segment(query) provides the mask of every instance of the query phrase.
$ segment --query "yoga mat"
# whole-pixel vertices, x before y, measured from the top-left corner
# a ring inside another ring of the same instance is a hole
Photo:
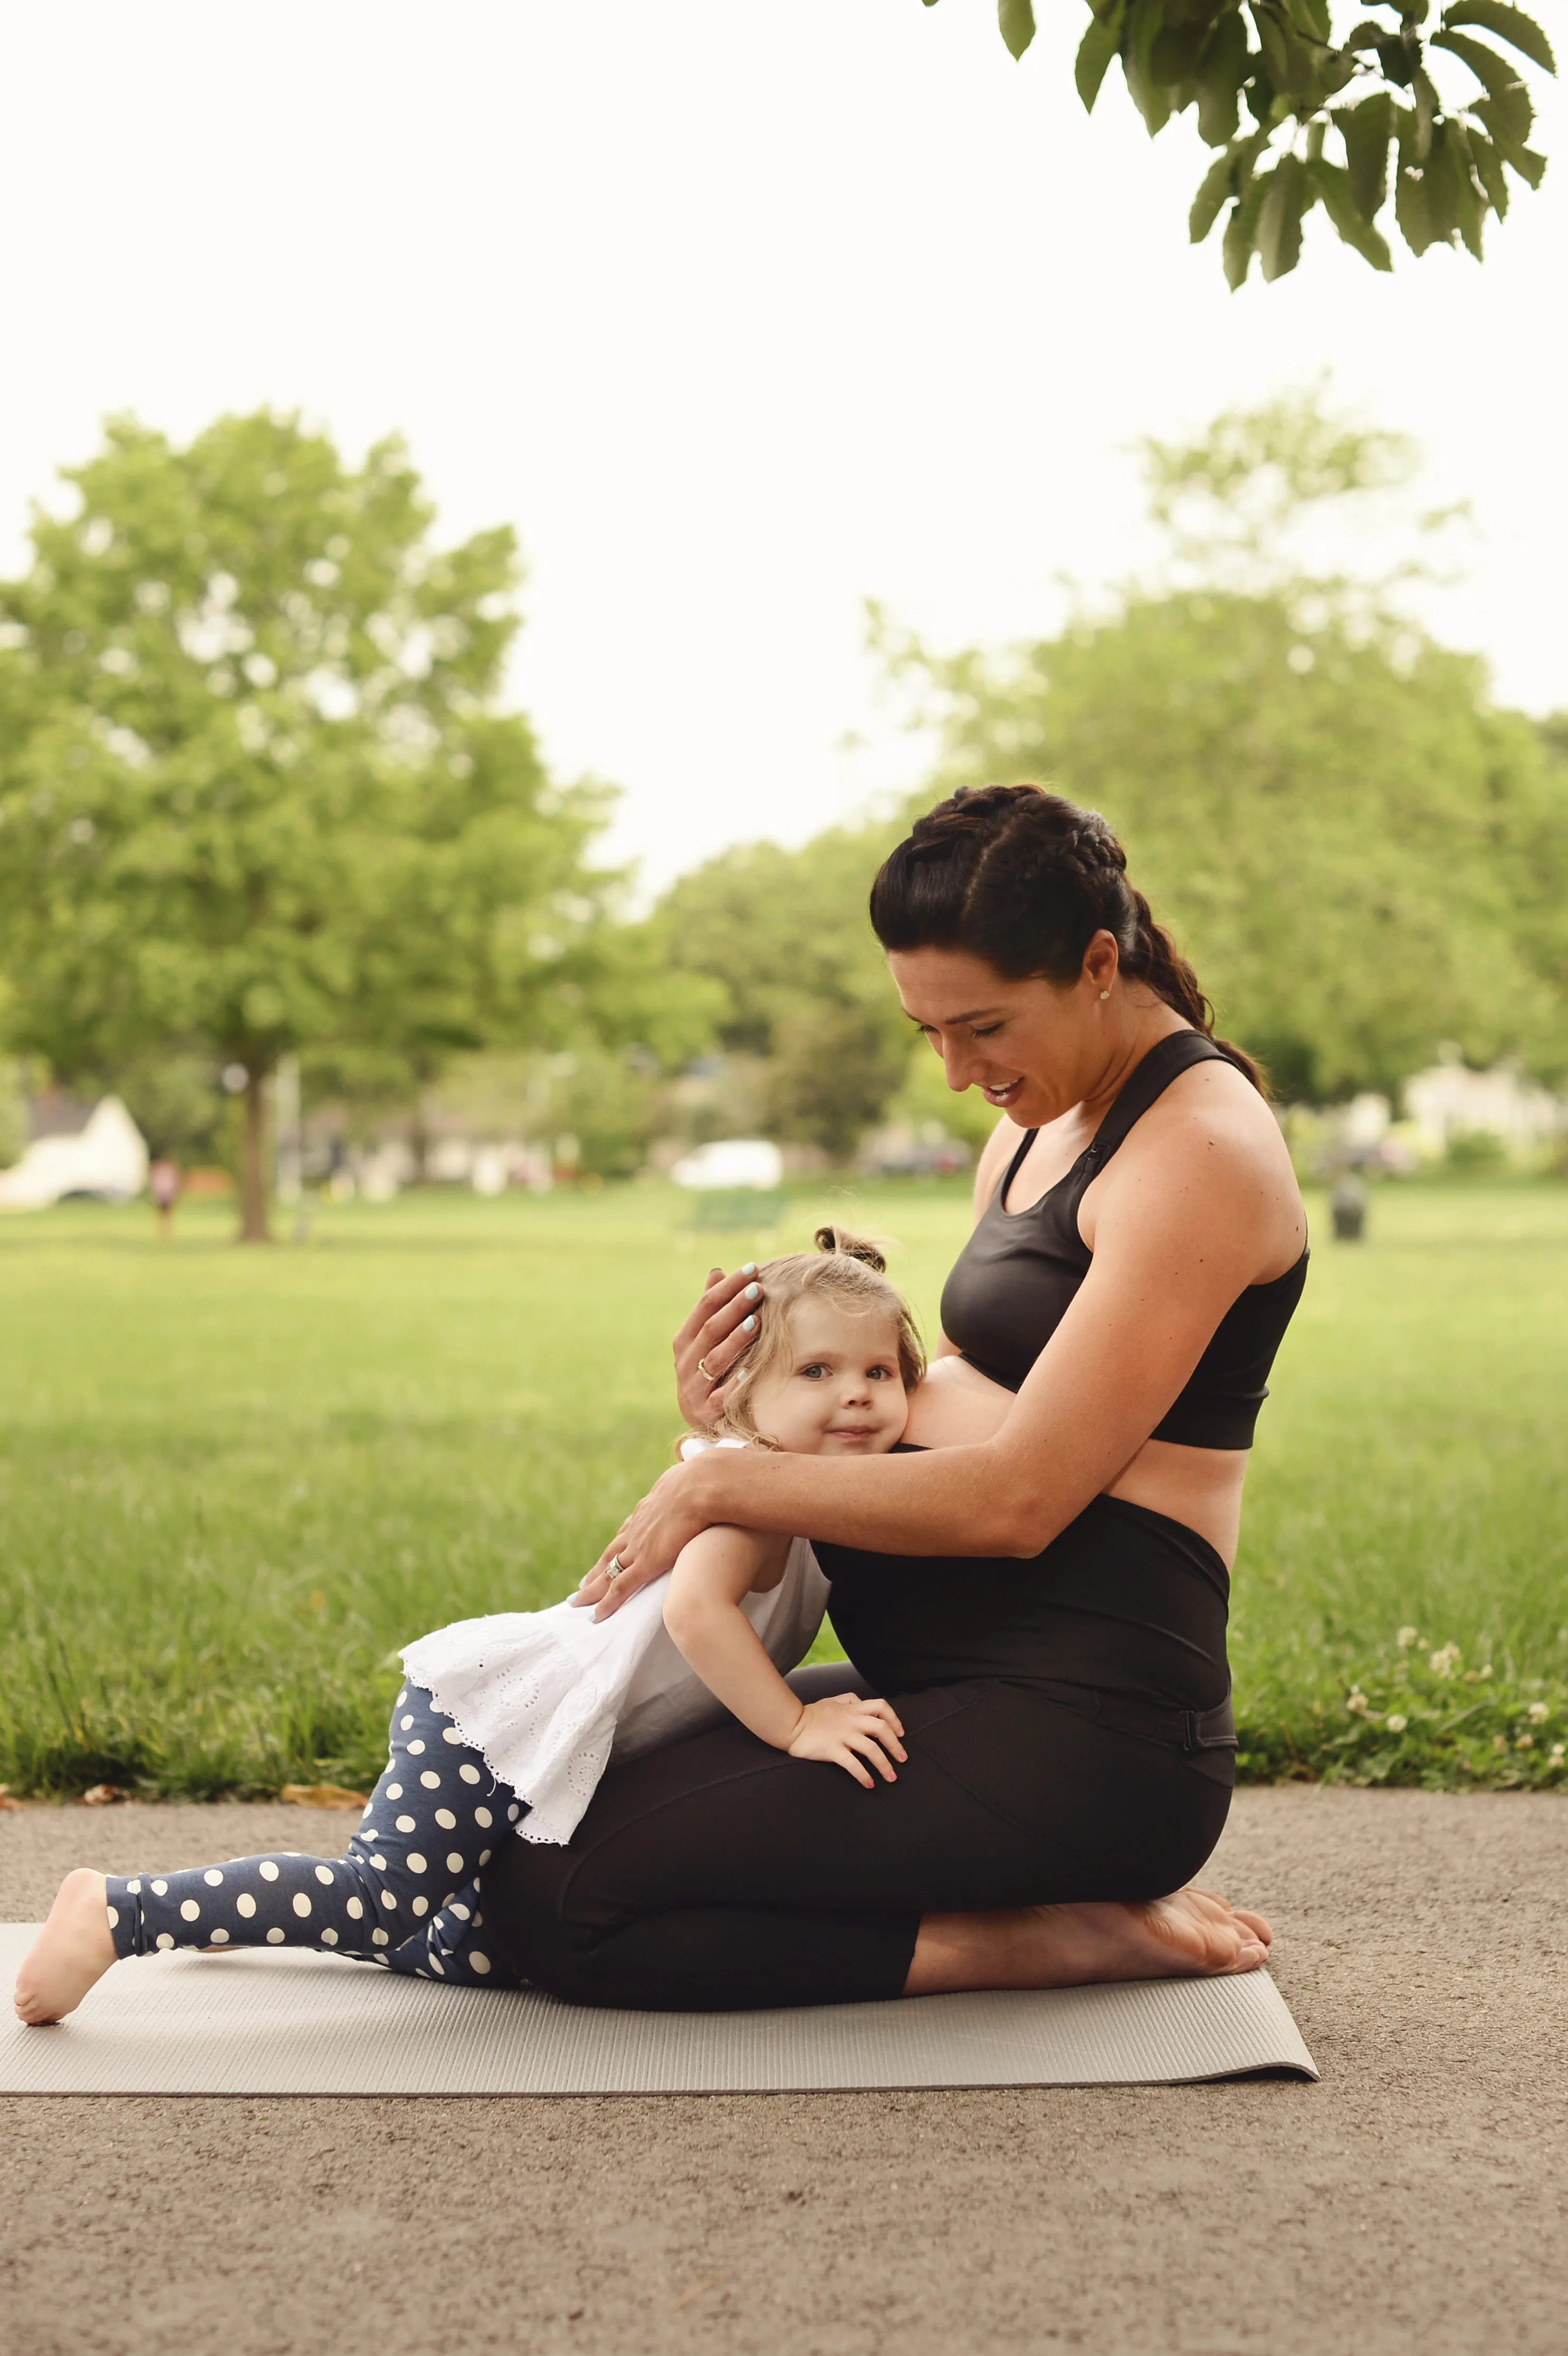
[[[218,1958],[186,1953],[119,1964],[63,2024],[27,2029],[9,2017],[0,2034],[0,2094],[411,2095],[646,2094],[1202,2082],[1272,2069],[1315,2080],[1319,2074],[1283,2000],[1265,1971],[1211,1980],[1176,1980],[1036,1992],[983,1992],[882,2003],[740,2013],[683,2014],[609,2011],[564,2005],[534,1990],[477,1990],[395,1976],[367,1965],[306,1953],[238,1950]],[[0,1925],[0,1974],[7,1989],[35,1931],[31,1926]]]

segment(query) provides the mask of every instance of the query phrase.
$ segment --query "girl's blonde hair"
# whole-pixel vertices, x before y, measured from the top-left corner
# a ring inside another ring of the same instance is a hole
[[[908,1391],[923,1379],[927,1356],[910,1307],[886,1275],[886,1260],[876,1242],[834,1226],[823,1226],[815,1233],[816,1252],[784,1256],[766,1264],[758,1273],[765,1290],[757,1334],[731,1382],[730,1398],[714,1431],[770,1448],[779,1445],[757,1428],[750,1404],[759,1381],[779,1368],[791,1353],[791,1312],[805,1299],[824,1299],[856,1314],[882,1316],[895,1324],[900,1376]]]

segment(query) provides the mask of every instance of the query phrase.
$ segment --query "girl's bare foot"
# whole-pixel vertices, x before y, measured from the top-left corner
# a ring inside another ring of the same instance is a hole
[[[923,1919],[904,1993],[908,1995],[982,1988],[1033,1988],[1187,1976],[1215,1976],[1250,1972],[1265,1963],[1273,1933],[1263,1917],[1232,1906],[1217,1895],[1190,1887],[1164,1899],[1143,1904],[1087,1903],[1031,1907],[983,1914],[929,1915]]]
[[[116,1958],[108,1920],[105,1876],[80,1868],[66,1876],[38,1938],[24,1960],[15,1986],[15,2008],[23,2023],[39,2025],[58,2020],[74,2009]]]

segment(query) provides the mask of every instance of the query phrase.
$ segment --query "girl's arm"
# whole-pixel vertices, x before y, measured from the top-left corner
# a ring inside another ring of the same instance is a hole
[[[902,1761],[901,1725],[887,1702],[845,1695],[804,1706],[779,1673],[741,1608],[741,1598],[766,1580],[780,1551],[778,1537],[728,1526],[707,1528],[682,1548],[672,1571],[662,1611],[666,1629],[689,1665],[727,1709],[764,1741],[794,1757],[838,1763],[869,1789],[874,1782],[863,1761],[869,1761],[888,1782],[896,1779],[887,1754]]]

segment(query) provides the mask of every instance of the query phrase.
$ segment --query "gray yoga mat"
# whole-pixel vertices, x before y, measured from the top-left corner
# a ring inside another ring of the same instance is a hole
[[[863,2005],[703,2015],[607,2011],[567,2006],[534,1991],[477,1990],[392,1976],[371,1965],[307,1954],[235,1951],[218,1958],[193,1954],[142,1958],[116,1966],[62,2025],[27,2029],[9,2018],[0,2034],[0,2094],[411,2095],[643,2094],[1200,2082],[1273,2069],[1316,2080],[1318,2072],[1284,2002],[1265,1971],[1214,1980],[1176,1980],[1037,1992],[990,1992]],[[34,1929],[0,1925],[0,1970],[7,1989]]]

